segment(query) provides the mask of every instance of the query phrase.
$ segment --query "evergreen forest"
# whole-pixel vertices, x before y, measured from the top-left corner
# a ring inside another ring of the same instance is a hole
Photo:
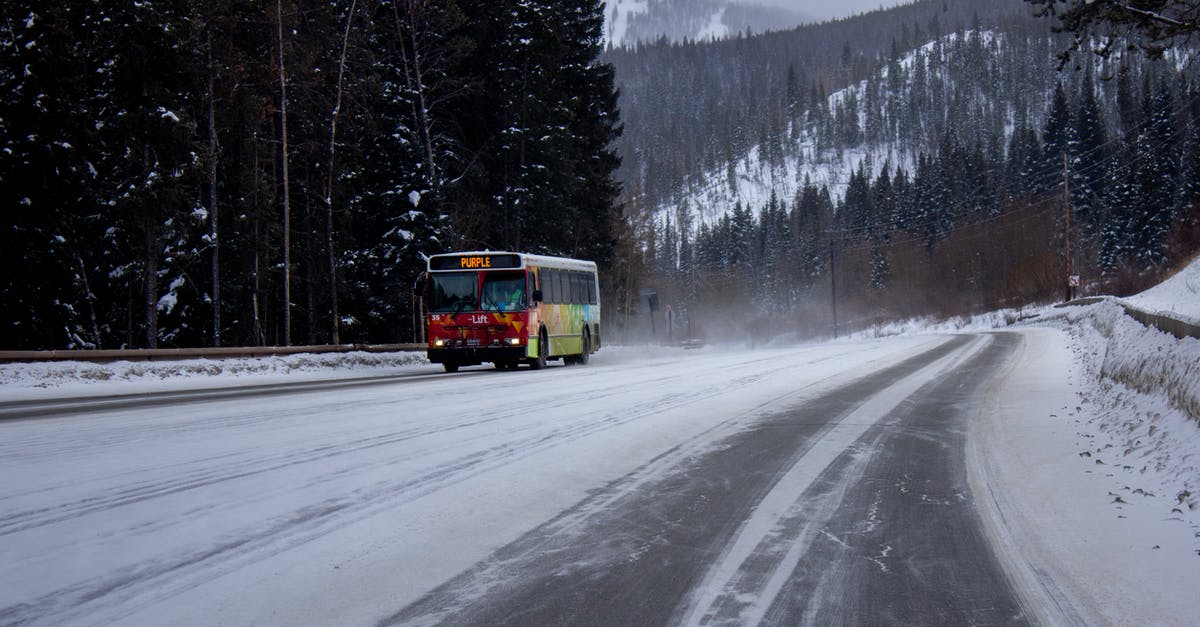
[[[955,316],[1097,293],[1128,293],[1142,289],[1200,248],[1200,79],[1194,51],[1178,45],[1150,53],[1071,39],[1024,0],[924,0],[831,22],[713,41],[655,39],[615,48],[606,43],[603,0],[281,0],[109,3],[10,1],[0,7],[0,204],[6,213],[0,243],[0,349],[67,349],[409,342],[421,336],[415,283],[429,254],[457,250],[510,250],[593,259],[600,265],[606,334],[620,342],[662,334],[646,291],[671,308],[680,335],[758,339],[836,334],[911,316]]]
[[[412,286],[428,254],[457,249],[508,249],[591,258],[606,264],[613,256],[618,221],[613,140],[620,131],[612,67],[601,62],[603,6],[599,0],[354,0],[315,3],[295,0],[94,2],[78,0],[50,3],[15,0],[0,10],[0,203],[5,213],[0,280],[0,346],[9,349],[134,348],[412,341],[414,334]]]
[[[1157,56],[1117,47],[1102,54],[1087,44],[1071,52],[1071,35],[1058,34],[1023,1],[964,0],[952,3],[921,2],[827,24],[717,42],[659,42],[607,53],[617,70],[625,132],[618,141],[627,212],[642,247],[620,278],[638,277],[697,335],[765,340],[788,331],[804,336],[836,334],[910,317],[964,315],[1097,293],[1127,294],[1144,288],[1200,248],[1200,75],[1193,51],[1170,47]],[[649,307],[631,290],[635,321]]]

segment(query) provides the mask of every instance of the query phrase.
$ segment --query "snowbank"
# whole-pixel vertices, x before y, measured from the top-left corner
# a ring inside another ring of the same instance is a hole
[[[1025,345],[968,434],[968,471],[986,529],[1007,572],[1028,603],[1031,621],[1044,624],[1126,624],[1191,625],[1196,617],[1195,573],[1200,566],[1200,511],[1195,510],[1196,465],[1187,457],[1200,447],[1200,430],[1179,412],[1168,408],[1162,396],[1139,393],[1102,377],[1099,371],[1111,341],[1096,330],[1095,322],[1127,317],[1112,303],[1038,328],[1023,330]]]
[[[1141,476],[1156,476],[1158,484],[1153,492],[1171,497],[1162,513],[1169,516],[1175,509],[1195,511],[1200,505],[1200,461],[1195,453],[1200,450],[1200,341],[1190,338],[1180,339],[1136,322],[1115,302],[1105,301],[1093,305],[1060,309],[1042,316],[1043,323],[1063,327],[1070,336],[1082,374],[1092,388],[1080,395],[1095,411],[1087,420],[1098,432],[1091,435],[1105,441],[1098,451],[1083,451],[1091,457],[1103,453],[1109,458],[1106,462]]]
[[[17,400],[38,398],[120,394],[272,383],[284,381],[319,380],[383,375],[430,365],[423,352],[373,353],[357,351],[345,353],[299,354],[261,358],[196,359],[99,363],[70,361],[0,364],[0,400]]]
[[[1148,312],[1168,315],[1192,324],[1200,324],[1200,257],[1198,257],[1182,270],[1158,285],[1137,295],[1122,300],[1128,304]]]
[[[861,339],[895,336],[922,335],[936,333],[964,333],[985,331],[1007,327],[1038,316],[1048,308],[1042,307],[1030,307],[1017,309],[1006,309],[988,312],[971,316],[959,316],[946,319],[941,319],[930,316],[926,317],[886,322],[865,330],[850,334],[848,338]]]
[[[382,353],[356,351],[344,353],[311,353],[258,358],[189,359],[99,363],[68,361],[0,364],[0,402],[52,398],[131,394],[165,391],[177,391],[279,383],[387,376],[403,374],[442,373],[441,365],[429,363],[424,351]],[[607,346],[597,355],[606,363],[621,363],[674,358],[684,349],[650,345]]]
[[[1193,338],[1178,339],[1154,328],[1145,326],[1126,315],[1121,305],[1113,301],[1105,301],[1088,306],[1069,308],[1043,313],[1041,321],[1065,325],[1081,344],[1091,347],[1091,368],[1097,378],[1151,396],[1162,397],[1171,408],[1188,416],[1200,426],[1200,341]]]
[[[1041,622],[1193,625],[1196,609],[1195,574],[1200,566],[1200,425],[1200,340],[1176,337],[1140,323],[1125,313],[1126,305],[1188,321],[1200,321],[1200,266],[1194,263],[1168,281],[1127,300],[1107,299],[1088,305],[1046,310],[1028,326],[1025,352],[984,417],[972,432],[973,484],[985,507],[985,522],[1009,573],[1028,598],[1037,599],[1035,610]]]

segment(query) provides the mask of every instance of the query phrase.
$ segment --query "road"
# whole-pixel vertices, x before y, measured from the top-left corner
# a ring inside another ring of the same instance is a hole
[[[1036,618],[1008,578],[986,534],[968,480],[966,432],[984,397],[1022,342],[1020,333],[989,333],[848,342],[750,351],[600,352],[589,366],[503,373],[482,368],[429,377],[433,370],[343,383],[37,405],[7,406],[0,427],[0,589],[0,623],[129,624],[630,624],[1025,623]]]

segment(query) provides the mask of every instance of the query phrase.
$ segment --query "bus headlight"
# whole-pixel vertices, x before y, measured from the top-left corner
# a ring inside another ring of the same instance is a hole
[[[516,346],[520,345],[521,338],[517,337],[511,337],[506,339],[507,344],[511,346]]]
[[[444,347],[446,343],[446,341],[442,339],[438,339],[434,341],[434,346],[437,347]]]

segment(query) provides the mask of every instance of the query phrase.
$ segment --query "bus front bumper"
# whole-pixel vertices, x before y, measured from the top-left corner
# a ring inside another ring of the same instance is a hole
[[[466,347],[428,348],[427,355],[431,363],[446,363],[462,365],[475,365],[487,362],[496,363],[515,363],[526,358],[526,346],[490,346],[488,347]]]

